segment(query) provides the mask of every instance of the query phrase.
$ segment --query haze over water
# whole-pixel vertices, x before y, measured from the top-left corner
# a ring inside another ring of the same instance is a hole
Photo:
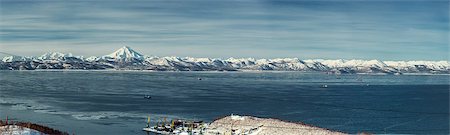
[[[319,73],[293,72],[152,72],[130,71],[0,71],[0,117],[7,115],[15,120],[35,122],[76,134],[147,134],[141,130],[146,124],[146,117],[150,115],[153,122],[162,117],[210,121],[223,116],[232,114],[249,115],[276,118],[289,121],[300,122],[334,130],[350,133],[367,132],[371,133],[442,134],[449,134],[449,75],[331,75]],[[145,95],[152,95],[150,100],[144,98]],[[328,85],[328,88],[322,88],[321,85]]]

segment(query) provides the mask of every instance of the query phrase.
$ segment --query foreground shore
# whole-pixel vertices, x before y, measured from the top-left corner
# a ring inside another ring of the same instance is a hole
[[[216,120],[209,124],[203,133],[198,134],[211,135],[215,135],[220,134],[226,135],[230,134],[239,135],[272,135],[276,134],[291,135],[345,135],[346,133],[335,131],[330,130],[300,123],[288,122],[276,119],[268,118],[261,118],[250,116],[245,116],[231,115]],[[10,122],[0,120],[0,135],[39,135],[43,134],[62,135],[68,135],[68,133],[60,131],[44,126],[27,122]]]
[[[259,135],[274,135],[278,134],[289,135],[300,135],[298,134],[305,135],[343,135],[347,133],[345,133],[312,126],[301,123],[288,122],[276,119],[268,118],[261,118],[250,116],[242,116],[233,115],[221,118],[214,121],[209,125],[207,131],[207,135],[226,134]]]
[[[231,115],[215,120],[210,123],[203,123],[202,121],[172,120],[169,125],[165,122],[161,124],[156,124],[156,126],[143,128],[144,131],[167,135],[343,135],[347,133],[335,131],[330,130],[300,123],[289,122],[271,118],[261,118],[250,116],[245,116]]]

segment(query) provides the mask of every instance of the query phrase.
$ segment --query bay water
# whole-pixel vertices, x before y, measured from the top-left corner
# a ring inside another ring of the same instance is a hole
[[[324,128],[350,133],[358,133],[362,132],[373,133],[416,134],[449,134],[449,75],[335,75],[320,73],[296,72],[157,72],[135,71],[0,71],[0,118],[3,119],[7,116],[11,119],[19,121],[27,121],[44,125],[75,134],[148,134],[141,129],[146,126],[147,117],[150,116],[153,124],[165,117],[169,120],[174,119],[201,120],[209,122],[221,117],[233,114],[272,118],[295,122],[300,122]],[[144,98],[148,94],[152,99]]]

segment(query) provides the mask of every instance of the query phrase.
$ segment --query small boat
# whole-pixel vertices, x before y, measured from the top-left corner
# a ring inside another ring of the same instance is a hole
[[[149,95],[145,95],[144,98],[147,99],[151,99],[151,96]]]
[[[322,88],[328,88],[328,86],[326,85],[322,85]]]
[[[150,127],[148,128],[143,128],[144,131],[156,133],[158,134],[169,135],[172,133],[168,131],[166,131],[155,129],[154,127]]]

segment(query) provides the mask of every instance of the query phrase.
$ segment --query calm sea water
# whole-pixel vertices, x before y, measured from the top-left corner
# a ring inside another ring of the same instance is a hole
[[[150,116],[154,122],[159,118],[164,117],[211,121],[219,117],[232,114],[249,115],[276,118],[289,121],[301,122],[325,128],[351,133],[365,132],[374,133],[449,134],[449,75],[330,75],[318,73],[290,72],[148,72],[124,71],[0,71],[0,116],[3,120],[7,116],[15,120],[35,122],[76,134],[147,134],[141,130],[146,124],[146,117]],[[151,100],[145,99],[143,95],[152,95]],[[329,88],[320,88],[326,84]]]

